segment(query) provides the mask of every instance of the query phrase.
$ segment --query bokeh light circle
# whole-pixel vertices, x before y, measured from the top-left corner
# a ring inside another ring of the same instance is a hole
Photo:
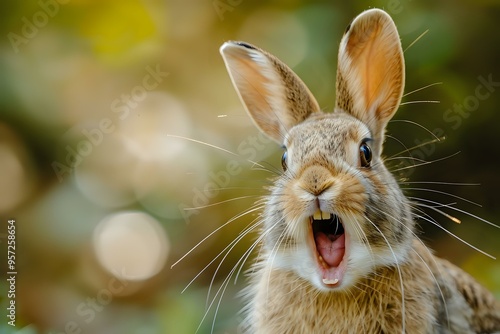
[[[154,276],[164,267],[168,254],[170,246],[166,233],[158,221],[149,215],[142,212],[130,211],[113,214],[108,216],[103,219],[94,230],[93,241],[94,252],[101,266],[118,278],[133,281],[141,281],[146,280]]]

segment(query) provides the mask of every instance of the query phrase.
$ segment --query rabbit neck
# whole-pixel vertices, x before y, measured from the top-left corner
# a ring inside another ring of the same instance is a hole
[[[433,333],[440,301],[435,298],[436,286],[428,267],[422,262],[432,263],[431,255],[428,250],[423,250],[429,258],[423,260],[413,251],[406,262],[399,265],[403,279],[402,283],[397,267],[388,267],[380,268],[348,290],[327,292],[320,291],[292,272],[263,266],[255,277],[259,277],[249,292],[254,294],[248,323],[255,327],[249,332],[262,333],[369,333],[397,333],[403,330],[403,314],[402,289],[404,289],[404,303],[405,331],[409,333]]]

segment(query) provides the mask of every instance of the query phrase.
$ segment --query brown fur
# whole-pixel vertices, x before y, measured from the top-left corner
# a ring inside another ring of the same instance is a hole
[[[258,287],[247,324],[247,332],[255,333],[400,333],[402,329],[401,288],[397,269],[393,267],[381,268],[359,282],[351,288],[342,292],[321,293],[314,289],[305,281],[286,271],[264,267],[253,277],[257,280],[253,287]],[[420,241],[414,240],[412,251],[408,261],[400,267],[404,285],[406,328],[406,333],[492,333],[499,328],[498,302],[471,277],[461,280],[449,274],[450,270],[461,275],[468,275],[448,262],[434,257],[429,250]],[[479,314],[477,309],[471,310],[470,298],[464,298],[462,293],[463,283],[474,286],[477,290],[476,294],[483,295],[481,300],[489,303]]]
[[[306,282],[289,272],[271,268],[272,273],[268,273],[269,268],[265,268],[258,276],[260,280],[259,285],[268,289],[259,289],[253,309],[252,319],[259,333],[397,333],[402,331],[401,292],[398,274],[396,268],[382,268],[368,277],[361,280],[353,287],[342,292],[319,293]],[[405,294],[406,310],[406,329],[408,333],[435,333],[435,305],[428,302],[434,299],[435,291],[434,283],[427,273],[427,269],[415,254],[410,257],[415,265],[405,265],[401,267],[405,291],[413,291],[412,295]]]
[[[500,331],[500,306],[493,296],[470,276],[448,262],[434,257],[426,246],[418,240],[410,203],[384,164],[381,156],[385,127],[399,106],[404,86],[404,70],[403,53],[396,28],[391,18],[381,10],[373,9],[360,14],[347,29],[340,46],[337,79],[337,109],[332,113],[323,113],[305,85],[285,64],[266,52],[246,43],[230,42],[224,44],[221,51],[232,80],[247,111],[261,131],[284,146],[287,152],[286,169],[275,181],[263,203],[265,208],[260,218],[262,247],[259,259],[252,271],[251,285],[245,290],[248,300],[245,330],[250,333],[489,333]],[[337,267],[323,268],[316,249],[311,217],[317,210],[338,216],[345,231],[345,251]],[[361,164],[362,145],[371,147],[373,157],[369,165]],[[337,275],[338,281],[331,283],[333,275]]]

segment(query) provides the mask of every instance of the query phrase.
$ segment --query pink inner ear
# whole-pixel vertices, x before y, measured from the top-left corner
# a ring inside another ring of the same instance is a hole
[[[249,48],[241,43],[227,42],[221,48],[221,53],[235,88],[248,113],[261,131],[277,142],[281,143],[287,131],[291,128],[304,120],[311,112],[320,110],[318,104],[305,85],[293,71],[275,57],[256,47]]]
[[[280,80],[273,71],[272,65],[265,53],[262,52],[256,48],[247,48],[237,43],[227,42],[221,48],[221,52],[234,86],[245,108],[259,129],[274,140],[280,142],[282,136],[278,116],[275,111],[276,107],[276,98],[284,94],[272,88],[281,87],[275,82]]]
[[[369,126],[375,135],[382,134],[384,127],[397,109],[402,95],[404,83],[404,64],[403,55],[398,33],[392,20],[385,12],[378,10],[371,10],[360,15],[354,20],[349,31],[344,37],[339,53],[339,62],[337,80],[343,81],[337,87],[338,106],[349,112]]]
[[[363,85],[365,105],[366,109],[376,110],[376,115],[379,119],[383,119],[392,117],[393,110],[397,108],[402,90],[401,83],[402,62],[398,52],[399,43],[394,43],[394,40],[382,35],[383,31],[380,27],[376,27],[368,34],[363,34],[364,40],[359,40],[358,51],[362,45],[362,52],[358,52],[357,62],[358,72],[361,81]]]

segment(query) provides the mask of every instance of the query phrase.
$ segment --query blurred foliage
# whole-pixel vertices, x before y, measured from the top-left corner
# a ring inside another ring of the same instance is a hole
[[[399,172],[414,181],[481,184],[477,186],[433,184],[409,184],[405,187],[432,189],[457,196],[408,188],[408,195],[453,205],[496,224],[500,215],[498,162],[495,146],[498,123],[500,36],[497,32],[500,4],[497,0],[430,1],[398,0],[345,2],[317,1],[138,0],[125,1],[44,0],[2,3],[0,57],[0,216],[3,228],[8,218],[17,219],[17,327],[25,333],[63,333],[78,327],[84,333],[194,333],[201,322],[200,333],[222,333],[237,332],[241,303],[236,294],[246,284],[243,274],[223,292],[223,284],[242,264],[238,262],[253,241],[252,234],[234,245],[226,257],[224,248],[257,217],[255,212],[239,217],[264,191],[269,173],[253,169],[248,160],[264,161],[271,168],[279,168],[279,148],[259,136],[237,98],[217,49],[226,39],[245,40],[270,51],[292,67],[307,84],[325,110],[333,110],[337,48],[345,27],[353,17],[372,6],[387,9],[398,26],[405,51],[407,80],[404,101],[395,119],[389,126],[386,156],[434,139],[429,130],[446,139],[417,148],[412,154],[434,163]],[[500,297],[500,265],[427,222],[421,220],[422,237],[438,254],[462,266]],[[499,230],[468,214],[447,210],[463,222],[459,225],[430,211],[447,230],[498,258]],[[6,261],[1,260],[0,305],[7,306]],[[217,228],[221,227],[171,270],[171,265]],[[480,92],[489,96],[477,97],[477,87],[486,81],[496,83]],[[3,319],[0,332],[13,332]],[[457,105],[471,109],[457,114]],[[196,280],[182,293],[183,288],[196,276]],[[235,156],[212,145],[240,154]],[[476,206],[458,197],[481,204]]]

